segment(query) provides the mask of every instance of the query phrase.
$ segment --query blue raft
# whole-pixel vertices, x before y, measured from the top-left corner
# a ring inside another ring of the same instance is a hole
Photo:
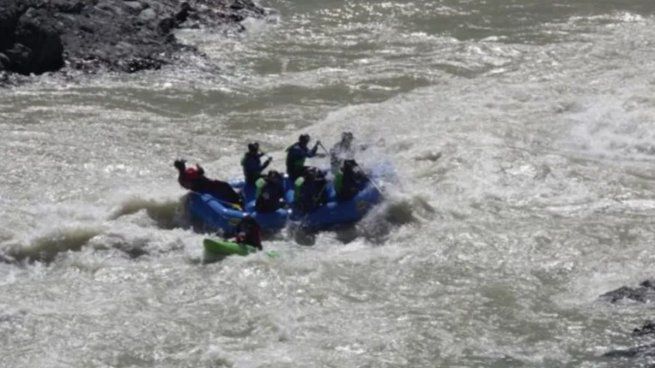
[[[335,191],[332,182],[328,184],[327,192],[328,196],[328,202],[314,211],[306,214],[291,211],[290,220],[299,224],[302,228],[310,230],[323,230],[353,223],[362,219],[371,208],[382,200],[382,194],[373,183],[367,182],[364,186],[353,199],[346,201],[337,201]]]
[[[293,223],[303,228],[311,230],[323,230],[353,223],[362,219],[371,208],[382,201],[382,194],[379,187],[374,183],[393,174],[393,170],[387,165],[377,165],[369,175],[370,179],[353,199],[346,201],[337,201],[333,183],[329,182],[327,187],[328,203],[309,214],[303,214],[293,211],[293,187],[290,180],[285,180],[286,200],[290,208],[283,208],[271,213],[259,213],[254,209],[255,199],[255,187],[245,186],[243,182],[230,183],[231,185],[242,192],[246,205],[244,210],[236,208],[232,205],[220,200],[209,194],[190,192],[187,198],[187,211],[192,221],[197,224],[201,224],[204,230],[221,231],[227,234],[235,233],[238,225],[242,218],[250,214],[258,223],[264,232],[277,232],[288,224]]]
[[[270,213],[259,213],[254,210],[254,201],[255,189],[249,186],[244,186],[243,182],[235,184],[231,183],[234,188],[241,190],[245,198],[246,208],[245,210],[238,208],[231,204],[218,199],[210,194],[204,194],[191,191],[187,197],[186,209],[191,221],[195,224],[200,224],[203,230],[216,231],[221,231],[226,234],[232,234],[236,233],[238,224],[247,215],[253,217],[264,231],[273,232],[281,229],[286,226],[292,210],[282,208]]]

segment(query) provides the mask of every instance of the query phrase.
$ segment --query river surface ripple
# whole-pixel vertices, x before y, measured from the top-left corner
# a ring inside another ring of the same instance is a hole
[[[207,29],[180,30],[178,38],[201,49],[205,56],[181,55],[179,63],[159,71],[122,75],[34,77],[31,83],[0,90],[0,291],[0,367],[648,367],[650,358],[620,360],[601,357],[611,349],[634,346],[630,334],[653,310],[640,304],[611,305],[598,300],[599,294],[652,277],[655,203],[655,4],[651,1],[534,0],[482,1],[269,0],[261,4],[274,10],[266,21],[245,20],[246,33],[227,36]],[[393,163],[401,178],[389,193],[387,202],[349,233],[321,232],[311,247],[298,245],[288,230],[264,243],[282,254],[278,259],[259,255],[204,264],[201,248],[202,235],[191,231],[180,212],[183,192],[176,183],[172,160],[180,156],[203,164],[211,177],[239,177],[239,160],[248,140],[258,140],[275,159],[273,167],[283,168],[284,150],[301,131],[333,144],[345,129],[370,146],[359,159],[369,166],[382,158]]]

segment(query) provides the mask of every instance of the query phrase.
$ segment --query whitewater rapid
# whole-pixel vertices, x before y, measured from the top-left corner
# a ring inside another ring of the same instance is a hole
[[[582,0],[554,10],[529,1],[515,2],[516,12],[490,1],[486,6],[464,2],[316,2],[272,1],[266,4],[279,12],[264,21],[248,21],[245,35],[227,37],[203,29],[182,31],[177,37],[198,47],[206,56],[182,55],[179,65],[133,75],[47,76],[0,91],[0,261],[0,367],[367,367],[648,366],[650,357],[618,361],[601,356],[610,349],[634,345],[629,332],[651,314],[650,306],[636,303],[618,306],[599,301],[597,296],[623,285],[633,285],[652,275],[655,201],[654,20],[650,4],[589,6]],[[283,168],[284,150],[303,131],[331,145],[345,129],[372,148],[359,158],[364,165],[390,159],[402,179],[390,191],[387,202],[352,230],[317,234],[312,246],[299,245],[288,230],[265,241],[264,246],[282,254],[275,260],[261,254],[204,264],[201,244],[205,234],[195,233],[184,218],[183,195],[171,162],[180,156],[203,165],[211,177],[240,177],[239,161],[248,141],[257,140],[274,158],[273,167]]]

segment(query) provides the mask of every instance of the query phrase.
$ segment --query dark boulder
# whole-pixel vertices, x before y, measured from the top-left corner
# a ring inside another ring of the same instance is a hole
[[[625,286],[615,290],[611,291],[600,296],[600,299],[614,303],[627,299],[643,303],[649,303],[655,301],[655,282],[652,280],[645,280],[638,287],[634,288]]]
[[[15,45],[22,45],[23,50],[17,54],[15,60],[9,55],[11,62],[10,70],[18,72],[22,74],[39,74],[50,71],[55,71],[64,66],[63,53],[63,44],[57,30],[46,20],[50,15],[44,10],[31,8],[19,18],[15,33]]]
[[[632,336],[638,336],[655,335],[655,324],[654,322],[649,320],[645,322],[641,328],[635,328],[632,333]]]
[[[190,0],[186,2],[173,0],[0,0],[0,53],[6,57],[0,58],[0,70],[6,70],[22,74],[37,74],[58,70],[67,65],[71,68],[92,72],[102,69],[131,72],[147,69],[157,69],[173,60],[173,55],[181,50],[194,50],[178,43],[173,33],[177,29],[185,26],[196,27],[200,25],[211,27],[223,27],[237,31],[244,29],[239,23],[247,17],[262,17],[266,12],[249,0]]]
[[[168,34],[173,29],[178,27],[187,20],[192,9],[189,3],[185,2],[181,4],[180,9],[177,13],[172,16],[165,18],[160,21],[158,25],[158,29],[160,34]]]
[[[649,320],[644,322],[641,327],[632,329],[631,336],[640,339],[640,344],[634,347],[622,349],[611,350],[604,354],[603,357],[612,358],[652,359],[655,355],[655,342],[652,342],[655,337],[655,322]],[[655,282],[652,280],[645,280],[636,287],[629,287],[625,286],[601,295],[599,299],[613,303],[617,303],[626,300],[641,303],[652,303],[655,299]],[[643,339],[650,340],[648,343],[644,343]]]
[[[22,3],[17,0],[0,0],[0,50],[5,50],[13,46],[15,42],[15,30],[19,19],[26,10],[26,3]]]
[[[10,60],[5,54],[1,53],[0,54],[0,71],[8,70],[8,68],[10,64]]]

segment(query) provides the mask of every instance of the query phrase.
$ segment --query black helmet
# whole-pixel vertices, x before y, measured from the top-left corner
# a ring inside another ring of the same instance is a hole
[[[186,161],[183,159],[179,159],[174,161],[174,167],[178,169],[179,170],[184,170],[185,168]]]
[[[274,170],[270,170],[267,175],[267,179],[275,182],[279,182],[282,180],[282,176],[278,171]]]
[[[302,143],[306,144],[309,143],[310,139],[310,136],[307,134],[301,134],[299,137],[299,142]]]
[[[341,137],[343,141],[352,141],[354,138],[353,134],[351,132],[347,131],[342,133],[342,137]]]
[[[348,159],[343,161],[343,165],[344,169],[352,169],[358,166],[355,160],[351,159]]]
[[[259,145],[257,142],[253,142],[248,144],[248,151],[252,153],[257,153],[259,150]]]
[[[303,176],[307,179],[305,180],[315,179],[318,175],[318,169],[314,167],[306,167],[304,171]]]

